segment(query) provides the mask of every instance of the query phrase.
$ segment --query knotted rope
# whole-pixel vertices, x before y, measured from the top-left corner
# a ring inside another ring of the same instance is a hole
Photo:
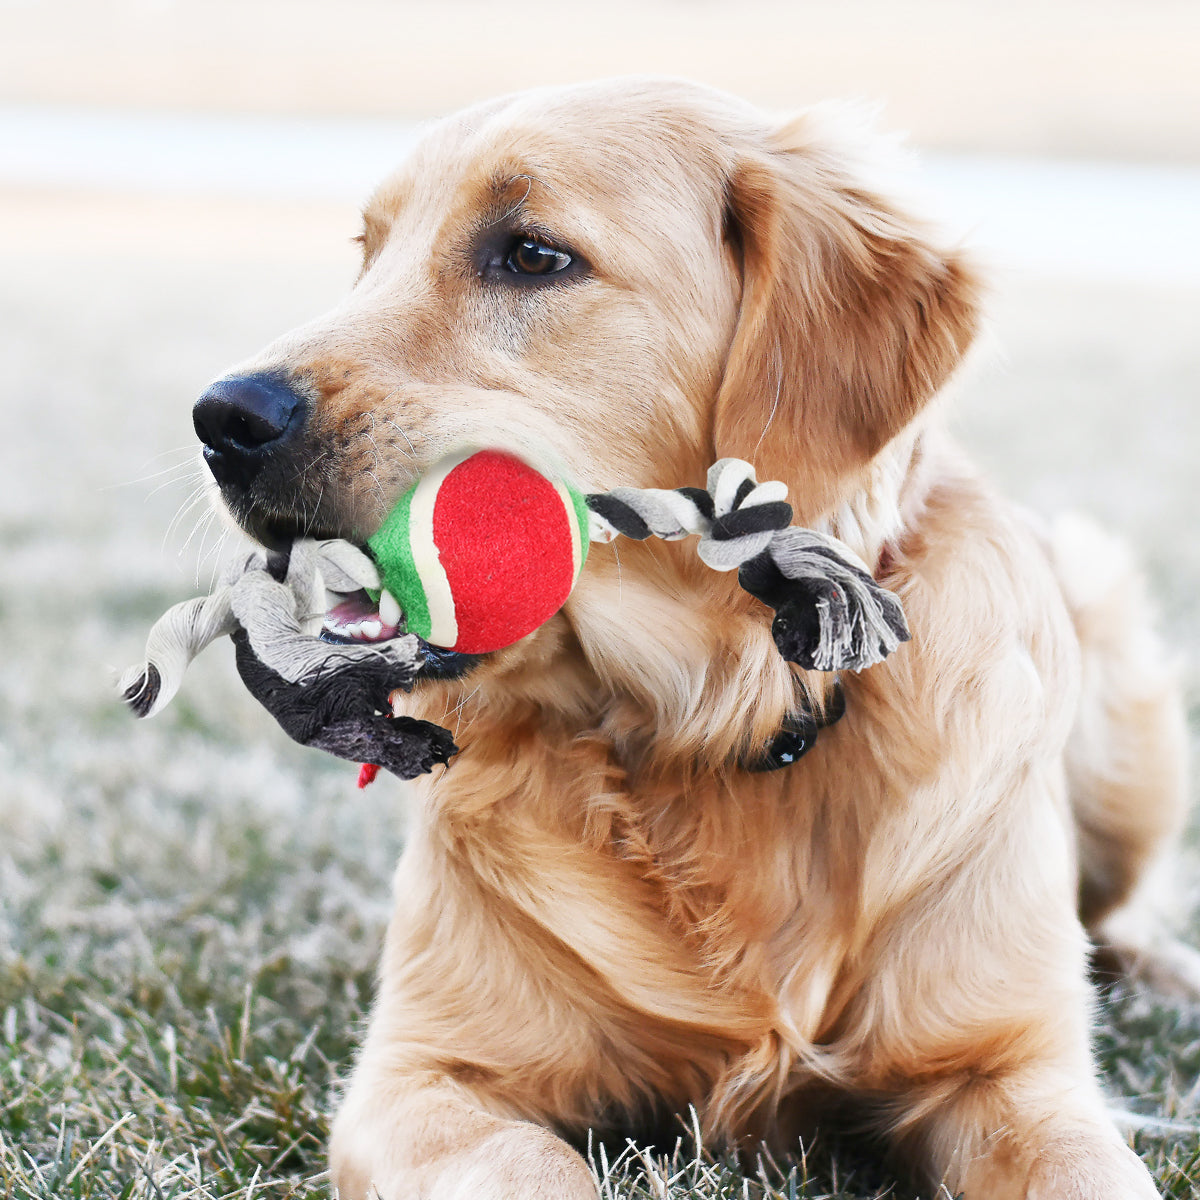
[[[590,535],[596,541],[612,541],[618,534],[640,540],[652,535],[667,541],[699,534],[698,555],[705,564],[718,571],[738,569],[741,586],[778,611],[772,630],[783,657],[805,668],[821,671],[862,670],[881,661],[910,636],[899,600],[875,581],[863,561],[839,539],[812,530],[791,527],[793,510],[786,501],[787,485],[777,481],[757,483],[752,466],[739,459],[722,459],[709,468],[706,490],[688,487],[673,490],[620,488],[586,497],[592,515]]]

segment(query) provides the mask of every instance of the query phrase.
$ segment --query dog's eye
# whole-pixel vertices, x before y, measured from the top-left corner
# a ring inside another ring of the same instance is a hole
[[[514,240],[504,264],[507,270],[519,275],[542,276],[549,275],[561,271],[570,266],[572,259],[570,255],[536,239],[527,237]]]

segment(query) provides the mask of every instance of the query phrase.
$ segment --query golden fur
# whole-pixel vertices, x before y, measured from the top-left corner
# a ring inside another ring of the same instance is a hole
[[[823,525],[852,545],[902,598],[914,638],[883,665],[844,680],[848,713],[797,766],[766,775],[739,769],[739,756],[766,743],[803,687],[819,698],[823,682],[799,677],[773,650],[768,610],[674,544],[596,546],[574,598],[550,624],[457,683],[427,687],[412,698],[412,711],[453,726],[463,750],[451,769],[424,784],[401,864],[371,1026],[333,1135],[333,1173],[343,1199],[587,1197],[595,1189],[580,1157],[555,1135],[694,1104],[713,1138],[789,1140],[837,1096],[919,1173],[975,1200],[1154,1197],[1152,1180],[1107,1119],[1088,1048],[1091,996],[1077,900],[1093,923],[1129,897],[1145,864],[1177,829],[1182,812],[1180,705],[1124,566],[1111,578],[1060,580],[1092,533],[1064,527],[1046,534],[980,482],[943,433],[931,404],[975,334],[980,290],[969,264],[872,186],[837,115],[817,111],[780,124],[730,98],[679,82],[624,81],[502,99],[441,123],[365,210],[363,275],[340,308],[276,343],[242,370],[285,369],[315,397],[311,435],[321,452],[320,495],[278,496],[278,510],[361,539],[423,467],[463,441],[515,447],[594,489],[698,482],[713,459],[736,454],[788,485],[799,523]],[[504,222],[542,231],[587,260],[588,272],[568,282],[518,290],[479,277],[471,241]]]

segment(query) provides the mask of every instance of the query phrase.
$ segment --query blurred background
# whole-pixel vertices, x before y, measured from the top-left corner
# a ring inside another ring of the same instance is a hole
[[[199,469],[189,409],[208,381],[282,331],[331,305],[355,277],[359,204],[415,141],[422,122],[502,91],[638,71],[691,76],[782,111],[836,96],[877,104],[881,128],[906,132],[919,157],[915,176],[932,210],[988,264],[993,291],[988,347],[962,386],[955,421],[963,440],[1005,490],[1045,511],[1078,506],[1118,529],[1137,549],[1188,684],[1196,741],[1200,590],[1200,6],[1192,0],[905,0],[854,0],[825,4],[719,0],[488,3],[387,0],[0,0],[0,635],[0,1034],[17,1062],[16,1046],[38,1046],[41,1097],[87,1095],[100,1137],[106,1105],[57,1018],[132,995],[148,981],[172,1022],[258,994],[274,1019],[353,1030],[386,914],[388,872],[403,835],[401,789],[386,783],[356,794],[352,769],[291,746],[245,695],[220,647],[204,656],[179,701],[156,721],[136,725],[117,704],[111,687],[164,607],[210,585],[218,533],[195,500]],[[1168,1074],[1116,1085],[1159,1112],[1174,1104]],[[313,1112],[323,1111],[343,1045],[318,1042],[334,1066],[313,1072]],[[1196,912],[1194,863],[1173,895],[1177,918]],[[111,1145],[142,1154],[153,1137],[133,1123]]]

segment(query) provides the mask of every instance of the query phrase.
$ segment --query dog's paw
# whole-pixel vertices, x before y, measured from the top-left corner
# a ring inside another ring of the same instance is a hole
[[[477,1148],[467,1163],[444,1170],[428,1195],[431,1200],[597,1200],[598,1188],[591,1173],[581,1156],[548,1131],[532,1125],[505,1128]]]
[[[340,1118],[331,1147],[331,1172],[337,1200],[407,1200],[418,1195],[424,1200],[596,1200],[599,1192],[591,1172],[580,1155],[550,1131],[529,1122],[502,1120],[465,1108],[456,1113],[433,1107],[423,1117],[390,1129],[371,1122],[353,1125]]]
[[[1133,1151],[1119,1141],[1082,1136],[1075,1139],[1064,1139],[1045,1148],[1039,1155],[1031,1172],[1024,1200],[1160,1200],[1160,1195],[1144,1165]]]

